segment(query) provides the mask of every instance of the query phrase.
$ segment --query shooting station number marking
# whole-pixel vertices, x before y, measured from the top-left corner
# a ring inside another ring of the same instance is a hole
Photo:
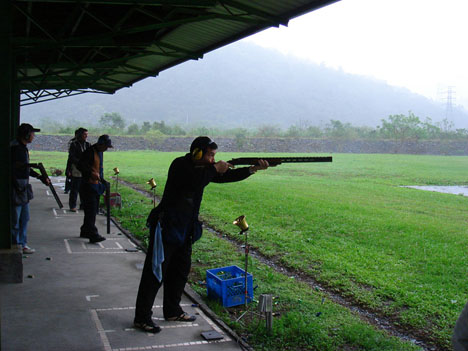
[[[134,249],[135,245],[128,238],[123,237],[121,238],[106,238],[106,241],[94,244],[92,244],[87,241],[83,241],[83,239],[64,239],[64,242],[67,253],[72,254],[116,254],[135,253]],[[125,249],[133,249],[129,251]],[[78,252],[77,247],[79,247],[79,251]]]
[[[136,308],[132,306],[133,307],[120,307],[96,309],[91,309],[92,318],[95,323],[98,332],[104,347],[105,351],[134,351],[171,348],[196,346],[228,342],[233,340],[227,335],[210,319],[206,316],[200,308],[196,307],[194,309],[200,317],[206,321],[212,328],[224,336],[224,338],[220,340],[206,341],[207,340],[198,341],[200,340],[169,344],[131,347],[117,348],[112,348],[112,347],[106,333],[116,333],[115,329],[105,330],[99,317],[99,312],[129,310],[133,310]],[[169,322],[168,325],[161,325],[161,329],[187,328],[188,327],[199,327],[199,324],[195,323],[186,323],[180,324],[176,322]],[[133,328],[124,328],[124,332],[132,332],[136,330]],[[152,309],[157,308],[162,309],[162,305],[154,305]],[[193,306],[190,304],[181,304],[182,307]],[[154,334],[147,333],[147,336],[154,337]],[[152,318],[156,320],[163,320],[163,318]]]

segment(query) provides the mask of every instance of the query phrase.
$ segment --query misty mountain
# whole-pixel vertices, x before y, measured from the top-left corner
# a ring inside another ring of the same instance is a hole
[[[167,123],[192,126],[241,127],[249,128],[267,124],[285,127],[302,122],[322,127],[332,119],[350,123],[357,126],[375,126],[392,114],[407,114],[410,110],[422,120],[428,117],[434,122],[439,122],[445,118],[445,107],[441,104],[403,88],[391,86],[382,81],[367,77],[350,74],[289,56],[245,42],[238,42],[205,55],[204,59],[185,63],[163,72],[157,78],[148,78],[129,88],[122,89],[113,95],[87,94],[26,106],[21,109],[21,120],[37,123],[44,118],[65,121],[78,121],[82,124],[96,123],[101,115],[107,112],[118,112],[128,123],[148,121],[163,121]],[[468,112],[460,107],[454,108],[451,119],[457,128],[468,128]]]

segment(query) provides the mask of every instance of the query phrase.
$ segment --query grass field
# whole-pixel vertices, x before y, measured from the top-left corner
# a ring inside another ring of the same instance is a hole
[[[205,220],[228,236],[238,237],[238,230],[231,223],[239,214],[245,214],[251,228],[249,236],[250,244],[266,256],[279,259],[284,266],[304,272],[334,291],[383,316],[410,330],[418,330],[441,349],[448,349],[453,326],[468,297],[467,254],[468,242],[467,209],[468,199],[460,196],[415,190],[400,187],[406,185],[466,185],[468,157],[336,154],[332,164],[287,164],[258,173],[243,182],[228,184],[211,184],[206,189],[201,213]],[[322,304],[322,295],[299,283],[275,273],[265,266],[253,261],[259,293],[270,291],[280,296],[281,308],[286,312],[275,321],[275,337],[291,341],[291,349],[330,350],[352,349],[379,350],[401,350],[413,348],[408,344],[402,344],[373,330],[339,307],[329,302]],[[110,152],[105,154],[105,166],[110,176],[113,167],[119,167],[122,178],[147,189],[146,181],[154,176],[160,195],[163,189],[169,164],[179,153],[137,152]],[[224,246],[229,244],[205,232],[203,240],[195,246],[195,280],[211,265],[242,264],[242,255]],[[152,204],[133,191],[121,189],[127,206],[117,215],[125,226],[135,233],[144,233],[144,221]],[[48,167],[63,167],[66,158],[63,153],[32,152],[32,160],[40,160]],[[251,341],[260,348],[273,349],[275,338],[263,338],[258,329],[251,333]],[[239,155],[220,153],[217,158],[226,160]],[[318,310],[325,311],[320,318],[313,317]],[[207,247],[217,247],[214,252],[208,253]],[[272,345],[267,345],[265,340],[273,340]]]

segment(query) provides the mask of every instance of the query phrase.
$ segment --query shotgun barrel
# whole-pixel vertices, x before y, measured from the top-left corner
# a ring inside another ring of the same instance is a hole
[[[42,163],[33,164],[35,163],[31,164],[28,166],[39,169],[40,172],[42,177],[45,179],[50,179]],[[63,205],[60,199],[57,194],[53,185],[51,181],[49,184],[49,188],[51,191],[60,209],[63,208]]]
[[[332,156],[325,156],[323,157],[252,157],[234,158],[227,162],[233,165],[257,165],[260,159],[265,160],[272,166],[278,165],[284,163],[298,163],[321,162],[332,162]]]

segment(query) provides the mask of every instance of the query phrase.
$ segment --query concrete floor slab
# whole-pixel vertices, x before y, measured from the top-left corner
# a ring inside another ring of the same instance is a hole
[[[96,224],[100,232],[108,240],[95,244],[90,244],[87,239],[79,238],[79,230],[83,220],[82,212],[75,213],[67,210],[68,196],[63,194],[60,180],[54,179],[54,183],[65,208],[59,209],[49,189],[32,179],[35,196],[31,203],[31,218],[28,231],[29,245],[37,250],[33,255],[23,255],[23,266],[24,282],[20,284],[4,284],[0,285],[1,301],[1,351],[64,351],[166,350],[241,350],[240,346],[222,329],[185,295],[182,301],[185,311],[198,316],[195,323],[167,322],[162,319],[162,291],[157,297],[153,311],[156,324],[160,324],[162,331],[155,335],[135,330],[132,325],[136,297],[142,266],[145,256],[113,223],[110,234],[106,234],[106,221],[104,216],[98,216]],[[214,329],[223,335],[223,339],[216,341],[206,341],[200,333]]]

